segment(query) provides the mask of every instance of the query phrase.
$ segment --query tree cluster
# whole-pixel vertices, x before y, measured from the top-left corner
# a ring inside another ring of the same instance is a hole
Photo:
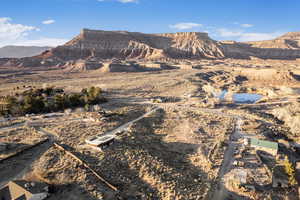
[[[5,115],[20,116],[18,115],[31,114],[44,113],[61,111],[68,108],[84,107],[88,107],[91,105],[99,104],[107,101],[102,95],[101,88],[96,87],[92,87],[87,89],[83,89],[80,93],[74,93],[66,94],[63,89],[49,87],[44,89],[31,89],[24,92],[20,94],[16,94],[13,96],[6,96],[2,98],[6,100],[5,105],[7,109],[0,111],[0,114]]]

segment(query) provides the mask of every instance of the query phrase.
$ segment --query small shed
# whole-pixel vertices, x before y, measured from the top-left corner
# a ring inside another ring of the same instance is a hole
[[[251,138],[250,141],[250,146],[256,148],[254,149],[264,151],[268,153],[269,153],[274,156],[276,156],[278,151],[278,143],[262,140],[257,139],[255,138]]]
[[[95,147],[99,147],[103,146],[108,145],[113,142],[116,136],[114,135],[101,135],[103,136],[99,135],[101,136],[96,136],[90,139],[87,139],[86,142],[88,144]]]
[[[29,182],[22,180],[19,180],[15,181],[10,181],[7,185],[0,189],[0,199],[3,200],[42,200],[47,198],[49,194],[48,191],[48,185],[44,183]]]

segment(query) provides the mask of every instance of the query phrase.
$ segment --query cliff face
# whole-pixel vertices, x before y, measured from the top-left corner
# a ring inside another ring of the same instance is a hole
[[[221,48],[217,42],[209,38],[206,33],[187,33],[165,34],[149,34],[115,31],[98,31],[83,29],[79,35],[69,42],[62,46],[55,48],[50,53],[63,60],[74,59],[98,58],[105,59],[117,58],[122,59],[161,59],[165,58],[182,59],[218,58],[224,57]]]
[[[83,29],[80,34],[66,44],[47,51],[37,56],[18,59],[0,59],[0,65],[5,66],[17,66],[24,67],[43,66],[47,67],[56,66],[65,66],[65,64],[75,62],[78,60],[85,60],[100,63],[105,60],[144,60],[167,61],[171,60],[200,59],[223,59],[227,58],[242,59],[249,59],[253,57],[264,59],[295,59],[300,58],[300,32],[288,33],[273,40],[254,42],[247,42],[223,41],[219,42],[211,39],[207,33],[191,32],[159,34],[149,34],[121,31],[102,31]]]
[[[51,55],[54,55],[58,58],[63,60],[86,59],[92,58],[105,59],[142,59],[149,60],[172,59],[200,59],[205,58],[218,59],[227,58],[248,59],[251,57],[256,57],[264,59],[293,59],[300,58],[300,33],[289,33],[273,40],[254,42],[243,43],[235,42],[218,42],[209,38],[208,33],[190,32],[159,34],[148,34],[120,31],[99,31],[83,29],[79,35],[69,42],[62,46],[56,48],[51,51]]]
[[[252,42],[241,43],[235,42],[228,43],[224,42],[222,44],[224,52],[226,57],[241,58],[249,58],[250,56],[265,59],[295,59],[300,58],[300,32],[292,32],[284,35],[273,40],[262,41]]]

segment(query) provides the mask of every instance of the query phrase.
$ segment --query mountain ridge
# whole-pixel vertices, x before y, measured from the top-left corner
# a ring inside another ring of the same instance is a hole
[[[0,48],[0,58],[16,58],[29,57],[37,55],[53,47],[44,46],[46,47],[32,46],[23,46],[9,45]]]
[[[80,33],[68,42],[63,45],[47,50],[36,56],[26,58],[5,60],[0,60],[0,65],[10,66],[27,67],[44,66],[48,67],[53,66],[65,66],[69,63],[76,63],[77,60],[85,60],[89,63],[101,63],[114,60],[125,61],[160,61],[164,62],[173,61],[196,60],[207,59],[252,59],[253,57],[261,59],[271,59],[294,60],[300,58],[300,32],[292,32],[271,40],[252,42],[218,41],[211,39],[207,33],[197,32],[187,32],[171,33],[151,34],[123,31],[111,31],[82,29]]]

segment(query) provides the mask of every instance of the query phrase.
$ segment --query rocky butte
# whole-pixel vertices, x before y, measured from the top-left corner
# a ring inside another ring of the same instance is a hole
[[[31,67],[44,66],[48,67],[55,66],[64,66],[69,63],[75,62],[79,60],[82,64],[82,60],[94,62],[101,62],[109,60],[140,61],[173,61],[188,60],[211,59],[225,59],[229,58],[236,59],[249,59],[253,57],[264,59],[295,59],[300,58],[300,32],[288,33],[273,40],[253,42],[217,41],[210,38],[207,33],[195,32],[165,33],[167,34],[148,34],[135,32],[119,31],[108,31],[83,29],[80,34],[65,44],[44,52],[37,56],[27,58],[15,59],[0,59],[0,65],[8,66]]]
[[[118,31],[99,31],[83,29],[79,35],[64,45],[51,50],[49,53],[44,55],[45,56],[50,55],[63,60],[82,59],[96,58],[105,59],[110,59],[114,58],[123,59],[145,59],[154,60],[167,58],[174,59],[190,59],[213,58],[224,58],[221,47],[219,43],[209,38],[207,33],[197,33],[193,32],[187,33],[163,34],[148,34],[132,32]]]

